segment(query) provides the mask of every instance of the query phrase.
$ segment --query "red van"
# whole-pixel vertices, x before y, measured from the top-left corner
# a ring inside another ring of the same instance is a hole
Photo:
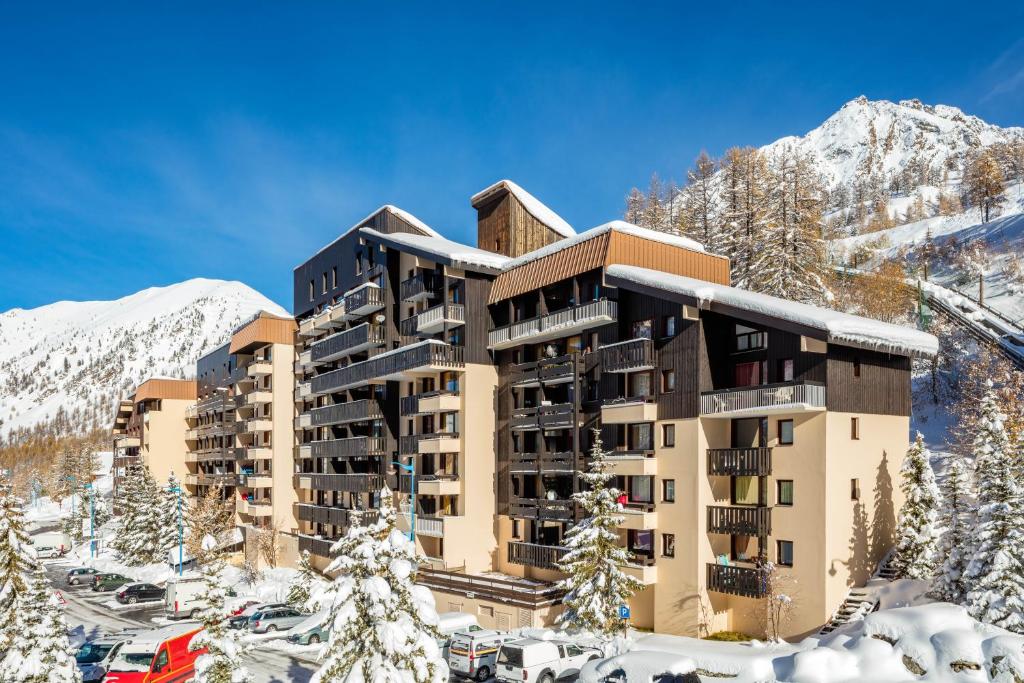
[[[183,683],[194,677],[194,664],[198,656],[205,653],[205,649],[189,653],[188,646],[193,637],[203,628],[196,621],[171,625],[136,635],[123,645],[109,667],[103,683]]]

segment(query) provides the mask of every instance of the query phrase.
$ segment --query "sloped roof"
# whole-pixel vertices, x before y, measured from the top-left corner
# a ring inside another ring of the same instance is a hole
[[[534,218],[564,237],[571,237],[577,234],[569,223],[531,194],[511,180],[503,179],[471,196],[471,205],[477,207],[501,191],[506,191],[512,194]]]

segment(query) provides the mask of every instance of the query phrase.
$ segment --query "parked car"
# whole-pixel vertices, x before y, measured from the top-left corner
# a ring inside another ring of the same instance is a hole
[[[328,610],[322,610],[310,616],[290,629],[286,639],[290,643],[304,645],[313,645],[326,642],[329,636],[329,627],[327,623],[330,614]]]
[[[452,636],[447,659],[451,673],[461,677],[472,678],[482,682],[490,678],[496,667],[496,660],[500,645],[505,641],[513,639],[508,634],[492,630],[478,630],[466,632],[457,632]]]
[[[103,592],[114,590],[126,584],[133,582],[133,579],[116,573],[99,573],[94,575],[92,587],[92,591]]]
[[[97,683],[102,681],[108,670],[110,663],[116,656],[124,644],[132,637],[136,635],[139,631],[127,630],[118,634],[112,635],[105,635],[84,643],[78,650],[75,656],[77,666],[82,675],[83,683]]]
[[[266,609],[287,607],[287,603],[257,603],[247,607],[238,615],[229,619],[228,623],[231,628],[236,629],[241,629],[246,628],[250,617],[257,612]]]
[[[254,633],[267,633],[277,631],[287,630],[307,619],[310,615],[288,606],[282,606],[258,611],[249,617],[247,628]]]
[[[194,675],[194,665],[196,658],[206,652],[205,648],[190,653],[188,646],[192,639],[202,628],[200,624],[194,622],[180,623],[141,633],[123,645],[115,658],[111,662],[103,683],[160,683],[190,680]]]
[[[121,587],[117,592],[115,597],[118,602],[124,604],[133,604],[140,602],[162,600],[165,594],[165,589],[149,583],[130,583]]]
[[[67,574],[67,584],[72,585],[91,584],[98,571],[92,568],[84,567],[80,567],[69,570]]]
[[[601,653],[598,649],[581,647],[571,642],[538,640],[530,638],[502,642],[497,656],[496,665],[497,680],[501,682],[516,683],[552,683],[562,678],[578,674],[582,666],[587,662],[601,657]]]

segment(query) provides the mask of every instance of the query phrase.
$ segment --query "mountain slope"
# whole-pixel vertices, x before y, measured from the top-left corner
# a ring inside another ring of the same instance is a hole
[[[281,307],[242,283],[217,280],[194,279],[165,287],[150,288],[114,301],[59,302],[30,310],[13,309],[0,314],[0,438],[39,425],[49,424],[61,432],[77,432],[109,425],[115,401],[149,376],[193,377],[197,358],[226,341],[237,325],[260,310],[287,315]]]

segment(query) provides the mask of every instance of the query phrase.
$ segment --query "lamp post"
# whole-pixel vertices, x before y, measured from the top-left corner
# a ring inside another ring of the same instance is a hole
[[[174,484],[168,487],[169,492],[176,494],[177,512],[178,518],[179,564],[179,576],[183,575],[183,527],[181,501],[181,491],[180,484]]]
[[[95,536],[95,501],[92,483],[85,483],[84,488],[89,492],[90,514],[90,549],[91,557],[95,558],[96,553]]]
[[[416,477],[414,464],[405,464],[392,460],[392,464],[409,473],[411,481],[410,498],[410,524],[409,539],[415,543],[415,518],[416,496]]]

